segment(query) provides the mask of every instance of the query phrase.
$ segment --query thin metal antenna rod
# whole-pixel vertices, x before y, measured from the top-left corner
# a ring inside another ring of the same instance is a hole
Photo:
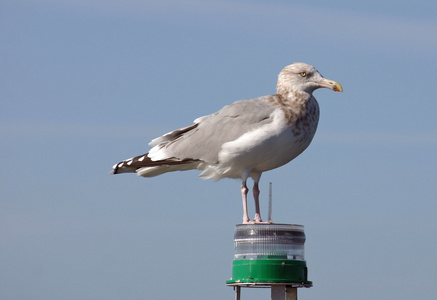
[[[268,221],[271,222],[272,222],[272,182],[270,182],[269,185],[269,198],[268,215]]]

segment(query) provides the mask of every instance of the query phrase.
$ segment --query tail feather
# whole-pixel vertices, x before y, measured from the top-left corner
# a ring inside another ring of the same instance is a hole
[[[138,173],[138,175],[146,177],[150,177],[173,171],[194,169],[198,166],[201,161],[192,159],[188,159],[180,160],[176,158],[170,158],[162,160],[157,160],[155,161],[151,160],[147,153],[142,155],[141,155],[125,160],[114,165],[111,174],[132,173]]]

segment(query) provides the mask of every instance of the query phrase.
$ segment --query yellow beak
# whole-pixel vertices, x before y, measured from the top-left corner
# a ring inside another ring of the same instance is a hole
[[[335,81],[323,78],[323,80],[318,82],[320,88],[321,87],[328,88],[334,91],[339,92],[343,92],[343,88],[342,88],[341,84]]]

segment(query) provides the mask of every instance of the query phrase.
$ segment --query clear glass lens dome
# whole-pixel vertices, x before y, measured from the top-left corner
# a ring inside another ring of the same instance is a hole
[[[235,259],[257,259],[261,258],[301,260],[304,260],[304,246],[305,240],[304,227],[301,225],[287,224],[241,224],[236,226],[234,237]]]

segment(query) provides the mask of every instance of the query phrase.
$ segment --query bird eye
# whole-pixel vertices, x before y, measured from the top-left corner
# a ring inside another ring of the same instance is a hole
[[[302,72],[299,74],[303,77],[306,77],[307,75],[307,73],[306,72]]]

